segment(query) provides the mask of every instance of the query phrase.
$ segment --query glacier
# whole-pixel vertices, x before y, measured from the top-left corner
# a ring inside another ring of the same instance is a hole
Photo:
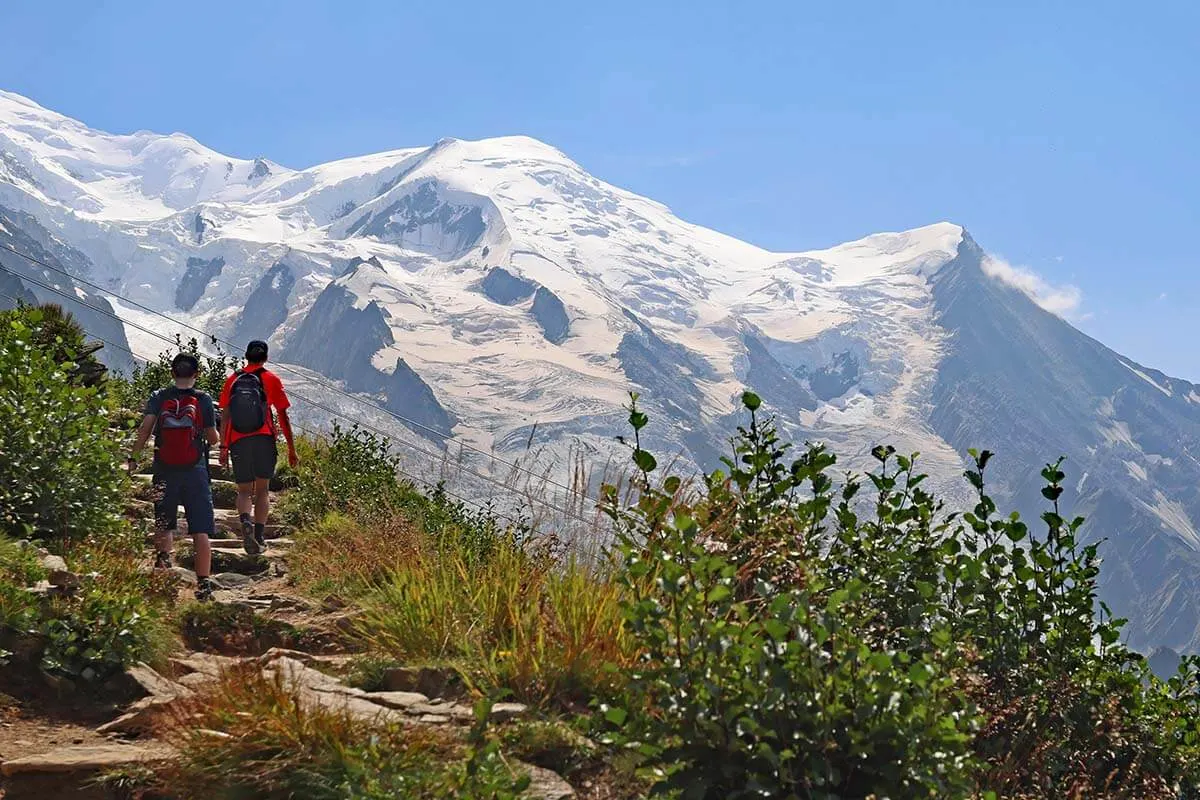
[[[295,170],[266,159],[236,159],[217,153],[184,134],[108,134],[0,90],[0,274],[0,308],[17,296],[59,301],[69,292],[88,331],[114,344],[107,354],[116,366],[156,355],[175,334],[268,339],[295,394],[299,419],[313,426],[356,420],[389,432],[414,478],[447,484],[474,500],[522,497],[534,515],[571,506],[573,519],[588,521],[597,482],[623,470],[624,405],[636,390],[650,414],[649,447],[684,474],[715,466],[741,417],[738,398],[746,387],[758,392],[792,441],[827,441],[848,468],[866,468],[876,443],[919,454],[934,486],[955,504],[970,502],[962,476],[969,447],[995,450],[990,486],[1002,505],[1041,513],[1039,467],[1065,454],[1072,482],[1067,511],[1087,515],[1086,538],[1103,541],[1102,597],[1128,624],[1132,646],[1200,650],[1200,592],[1192,578],[1200,564],[1200,390],[1132,361],[1077,330],[1009,280],[964,228],[946,221],[809,252],[775,253],[680,219],[661,204],[604,182],[546,143],[519,136],[470,141],[452,139]]]

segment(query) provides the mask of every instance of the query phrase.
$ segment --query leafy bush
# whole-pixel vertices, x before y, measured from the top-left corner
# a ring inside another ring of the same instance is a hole
[[[140,661],[160,665],[176,644],[169,617],[174,591],[169,577],[144,572],[140,565],[141,537],[137,532],[128,531],[90,540],[68,552],[68,564],[83,578],[81,587],[75,596],[55,600],[43,614],[39,630],[48,639],[41,666],[49,671],[85,681],[101,681]]]
[[[1064,520],[1057,509],[1065,477],[1060,463],[1046,466],[1046,534],[1034,538],[1017,515],[1000,517],[984,486],[989,453],[978,453],[967,477],[978,497],[971,514],[949,514],[923,488],[915,457],[898,457],[892,448],[877,447],[878,471],[836,485],[827,473],[837,460],[821,447],[810,447],[792,461],[772,424],[760,418],[758,397],[745,394],[750,424],[740,430],[727,469],[708,476],[699,498],[683,497],[678,477],[653,482],[656,460],[640,444],[647,417],[631,404],[632,448],[643,490],[632,507],[623,505],[613,487],[605,489],[605,508],[617,525],[627,624],[641,652],[641,664],[631,672],[628,701],[606,709],[615,742],[632,743],[663,776],[654,792],[700,798],[781,797],[1054,796],[1168,797],[1176,789],[1194,797],[1200,776],[1196,722],[1200,706],[1195,665],[1187,665],[1169,686],[1151,677],[1142,659],[1118,646],[1120,624],[1103,609],[1096,620],[1097,546],[1077,542],[1083,520]],[[870,482],[874,496],[859,499],[860,487]]]
[[[250,670],[229,674],[214,691],[183,705],[169,722],[166,735],[180,746],[181,761],[174,771],[163,776],[165,783],[184,800],[192,798],[237,800],[248,797],[276,800],[303,797],[312,800],[381,800],[400,797],[416,800],[455,797],[495,800],[515,800],[529,783],[528,778],[514,772],[504,761],[496,744],[486,737],[480,724],[466,743],[444,729],[421,726],[377,727],[334,710],[303,705],[289,686]]]
[[[108,432],[103,388],[78,384],[73,363],[55,360],[60,343],[38,344],[46,312],[35,307],[0,313],[0,533],[19,538],[42,538],[79,539],[88,534],[115,530],[116,514],[125,484],[120,467],[120,442]]]
[[[26,632],[35,626],[39,608],[36,598],[26,588],[45,578],[47,573],[42,567],[33,546],[23,545],[0,534],[0,629],[7,628],[13,631]]]

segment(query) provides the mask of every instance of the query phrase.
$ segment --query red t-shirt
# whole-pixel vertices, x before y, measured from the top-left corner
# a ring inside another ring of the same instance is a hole
[[[262,435],[275,436],[274,418],[270,410],[283,411],[289,408],[290,404],[280,380],[275,374],[262,367],[256,368],[248,366],[243,369],[244,372],[257,372],[263,385],[268,405],[266,422],[261,429],[253,433],[240,433],[229,427],[229,440],[225,446],[230,446],[239,439],[249,436]],[[220,396],[218,404],[222,409],[227,409],[231,398],[232,386],[237,377],[236,372],[227,378]]]

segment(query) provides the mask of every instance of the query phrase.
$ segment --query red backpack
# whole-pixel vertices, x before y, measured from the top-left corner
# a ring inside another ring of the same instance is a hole
[[[162,465],[170,467],[187,467],[197,465],[202,457],[200,442],[203,431],[202,411],[196,393],[173,393],[164,399],[157,423],[158,441],[158,460]]]

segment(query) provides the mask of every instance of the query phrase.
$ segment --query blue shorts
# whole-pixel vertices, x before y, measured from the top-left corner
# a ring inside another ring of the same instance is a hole
[[[163,470],[154,477],[155,496],[155,519],[158,530],[170,531],[177,527],[178,506],[183,504],[190,533],[212,534],[215,526],[212,496],[207,465],[201,464],[194,468],[176,471]]]

